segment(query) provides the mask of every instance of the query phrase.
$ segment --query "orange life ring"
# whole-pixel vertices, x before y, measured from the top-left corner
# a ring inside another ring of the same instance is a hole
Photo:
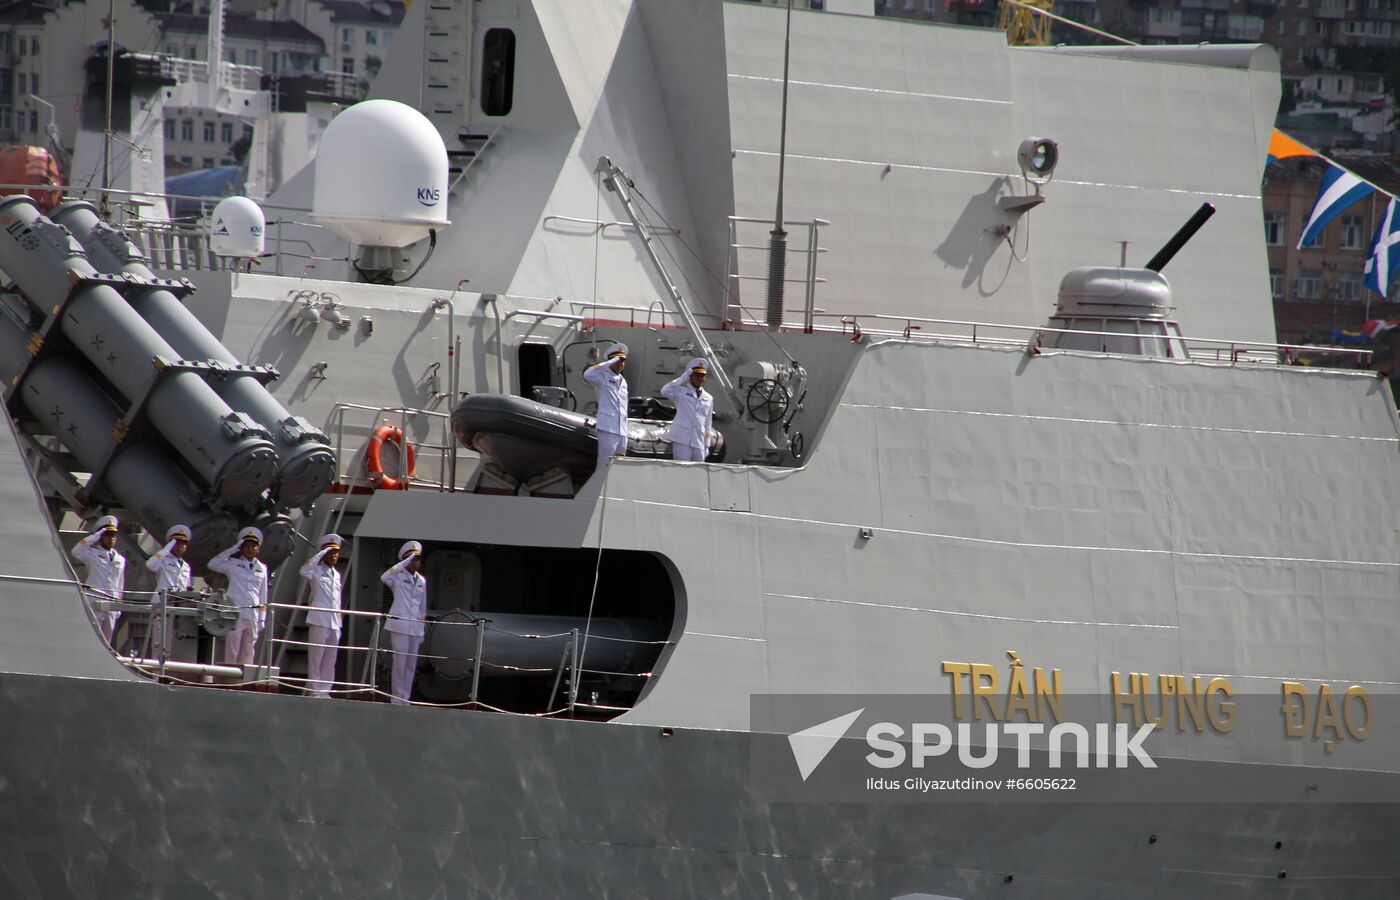
[[[398,490],[406,490],[410,479],[415,476],[415,451],[411,441],[406,441],[401,428],[385,424],[375,429],[371,436],[366,455],[366,468],[375,489]],[[381,458],[381,448],[386,439],[399,445],[401,456],[401,477],[388,476],[384,473]]]

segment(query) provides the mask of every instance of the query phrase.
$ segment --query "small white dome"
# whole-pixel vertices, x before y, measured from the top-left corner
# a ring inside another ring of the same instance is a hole
[[[212,252],[219,257],[252,258],[261,256],[264,250],[265,219],[262,210],[255,202],[245,197],[233,196],[223,199],[215,206],[210,219],[209,247]]]
[[[426,237],[430,230],[446,227],[448,156],[441,137],[428,119],[415,109],[395,101],[379,99],[366,101],[347,108],[330,123],[321,137],[315,161],[312,219],[352,242],[364,246],[404,247]]]

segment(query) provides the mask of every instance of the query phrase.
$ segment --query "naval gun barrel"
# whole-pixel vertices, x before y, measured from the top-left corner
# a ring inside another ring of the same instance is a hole
[[[1143,268],[1156,272],[1160,272],[1216,211],[1215,206],[1207,202],[1203,204]]]
[[[73,359],[52,355],[31,365],[17,396],[30,415],[39,420],[88,471],[96,471],[110,452],[104,484],[152,535],[159,539],[175,524],[187,524],[192,530],[191,545],[186,558],[193,566],[201,566],[215,553],[233,543],[239,525],[229,513],[213,511],[203,500],[201,489],[191,482],[163,448],[147,441],[124,444],[114,450],[113,426],[122,416],[116,407]],[[0,375],[7,383],[20,376],[29,358],[27,350],[28,333],[6,315],[0,315]]]
[[[144,397],[146,417],[166,441],[226,502],[250,505],[269,486],[276,474],[276,453],[264,430],[246,415],[234,412],[197,373],[185,370],[158,371],[166,363],[177,363],[182,357],[137,314],[111,285],[99,283],[100,277],[69,233],[42,215],[32,198],[17,196],[0,201],[0,267],[14,279],[31,304],[46,316],[62,307],[60,326],[64,335],[130,403]]]
[[[170,290],[155,285],[128,291],[127,300],[140,317],[185,360],[208,361],[228,369],[212,385],[215,392],[235,411],[246,414],[268,431],[277,450],[278,472],[272,491],[275,499],[290,507],[305,506],[323,493],[335,476],[335,457],[326,437],[307,420],[291,415],[255,376],[239,369],[240,362]],[[92,204],[77,200],[57,207],[49,217],[69,230],[86,252],[89,262],[101,273],[133,275],[145,281],[155,278],[142,253],[124,233],[101,220]]]

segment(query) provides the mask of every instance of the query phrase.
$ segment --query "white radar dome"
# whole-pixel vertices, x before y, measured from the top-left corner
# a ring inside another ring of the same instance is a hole
[[[242,196],[233,196],[222,199],[214,208],[210,221],[209,247],[212,252],[219,257],[252,258],[261,256],[264,250],[265,219],[262,210],[254,201]]]
[[[312,219],[360,246],[403,247],[425,238],[431,230],[446,227],[448,160],[445,146],[435,127],[419,111],[396,101],[377,99],[358,103],[339,114],[323,132],[315,160]]]

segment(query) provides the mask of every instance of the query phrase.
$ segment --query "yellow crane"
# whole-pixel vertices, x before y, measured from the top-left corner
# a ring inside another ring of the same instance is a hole
[[[1034,11],[1041,10],[1052,13],[1054,5],[1053,0],[1002,0],[998,28],[1006,31],[1008,46],[1044,46],[1049,44],[1051,19]]]

